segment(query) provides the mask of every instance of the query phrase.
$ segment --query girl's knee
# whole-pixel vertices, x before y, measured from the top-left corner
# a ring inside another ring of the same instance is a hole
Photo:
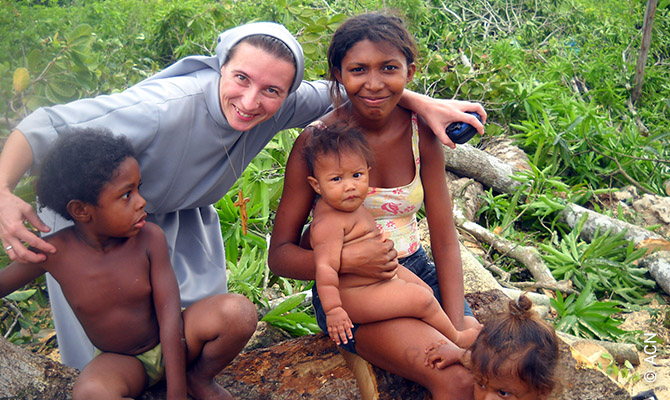
[[[221,300],[218,302],[222,320],[226,322],[229,327],[233,327],[242,334],[252,335],[256,328],[258,319],[256,307],[250,300],[243,296],[238,294],[227,294],[221,296]]]
[[[72,396],[73,400],[81,400],[100,398],[105,393],[109,394],[109,387],[103,379],[85,379],[80,378],[77,379],[73,388]]]
[[[74,400],[83,399],[135,398],[144,391],[149,381],[142,363],[136,358],[132,356],[127,356],[111,353],[103,353],[97,357],[82,370],[74,385],[72,395]]]

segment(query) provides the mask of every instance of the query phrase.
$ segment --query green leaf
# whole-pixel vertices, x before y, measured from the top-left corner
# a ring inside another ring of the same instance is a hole
[[[35,289],[30,289],[28,290],[16,291],[10,294],[5,297],[6,299],[18,302],[24,301],[32,297],[38,291]]]
[[[272,310],[267,313],[262,320],[264,320],[281,315],[288,312],[292,310],[302,303],[306,295],[301,295],[299,296],[294,296],[289,298],[281,303],[276,307]]]
[[[56,99],[56,102],[61,102],[65,101],[70,100],[75,96],[76,92],[75,88],[69,81],[50,80],[47,85],[47,90],[51,93],[50,98]]]
[[[317,54],[318,48],[315,44],[311,43],[306,43],[302,45],[304,54],[307,56],[309,55],[313,55]]]
[[[27,63],[27,66],[30,71],[37,72],[41,72],[42,66],[43,61],[44,63],[44,54],[38,49],[31,49],[26,59]]]

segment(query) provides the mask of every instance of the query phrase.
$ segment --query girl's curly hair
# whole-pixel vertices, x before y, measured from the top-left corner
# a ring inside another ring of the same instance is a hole
[[[135,153],[128,139],[123,136],[114,136],[109,130],[102,128],[84,128],[70,131],[59,136],[50,151],[42,162],[36,187],[36,193],[41,207],[48,207],[66,219],[73,220],[67,210],[67,204],[72,200],[80,200],[90,204],[97,205],[99,196],[103,186],[111,180],[120,164],[128,157],[134,157]]]

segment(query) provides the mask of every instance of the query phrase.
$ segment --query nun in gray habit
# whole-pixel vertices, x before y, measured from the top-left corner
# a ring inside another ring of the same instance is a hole
[[[23,120],[16,128],[24,134],[32,149],[36,168],[58,135],[73,128],[104,127],[119,135],[127,136],[135,149],[142,174],[141,194],[147,201],[148,220],[158,224],[165,232],[175,273],[179,283],[182,306],[187,306],[207,296],[227,292],[224,247],[218,215],[212,205],[225,195],[248,164],[280,130],[303,127],[326,112],[330,103],[327,81],[303,82],[304,57],[300,45],[284,27],[275,23],[261,22],[248,24],[225,31],[219,36],[215,56],[195,56],[184,58],[168,68],[120,93],[75,101],[71,103],[38,109]],[[230,49],[242,39],[257,34],[272,36],[282,41],[293,53],[296,69],[290,93],[278,111],[268,120],[244,132],[232,129],[224,117],[219,100],[220,71]],[[66,301],[56,281],[48,275],[47,284],[63,363],[81,369],[93,358],[94,349]],[[39,215],[54,231],[65,226],[66,222],[47,209]]]

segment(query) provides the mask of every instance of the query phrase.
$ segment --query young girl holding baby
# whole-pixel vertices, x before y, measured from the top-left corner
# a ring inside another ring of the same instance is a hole
[[[318,121],[321,126],[329,126],[341,121],[346,121],[361,130],[374,153],[375,161],[369,177],[370,188],[364,206],[372,212],[379,226],[391,235],[391,241],[378,240],[396,248],[400,262],[430,286],[457,330],[479,326],[464,302],[462,271],[459,246],[453,220],[451,199],[446,185],[443,147],[422,120],[409,111],[398,106],[399,97],[415,72],[416,46],[399,18],[380,14],[364,14],[350,19],[339,27],[332,40],[328,55],[332,93],[337,101],[340,86],[346,91],[348,101]],[[354,340],[342,346],[349,351],[355,352],[375,365],[419,383],[431,391],[434,399],[471,399],[473,382],[469,372],[458,363],[462,350],[449,341],[445,347],[449,366],[444,369],[427,368],[424,364],[425,349],[431,344],[446,338],[432,326],[417,318],[393,318],[384,321],[355,325],[353,330]],[[275,223],[269,257],[270,267],[278,275],[310,280],[316,278],[313,251],[300,247],[302,231],[316,197],[306,179],[309,173],[303,149],[314,128],[307,128],[296,141],[287,165],[284,190]],[[397,264],[392,256],[389,260],[370,260],[364,244],[343,247],[340,273],[389,279],[396,274]],[[429,261],[419,244],[416,214],[423,204],[428,221],[435,264]],[[317,317],[323,329],[325,321],[318,294],[314,292]],[[484,110],[477,105],[472,109],[485,118]],[[383,268],[369,268],[370,264],[375,265],[384,264]]]

